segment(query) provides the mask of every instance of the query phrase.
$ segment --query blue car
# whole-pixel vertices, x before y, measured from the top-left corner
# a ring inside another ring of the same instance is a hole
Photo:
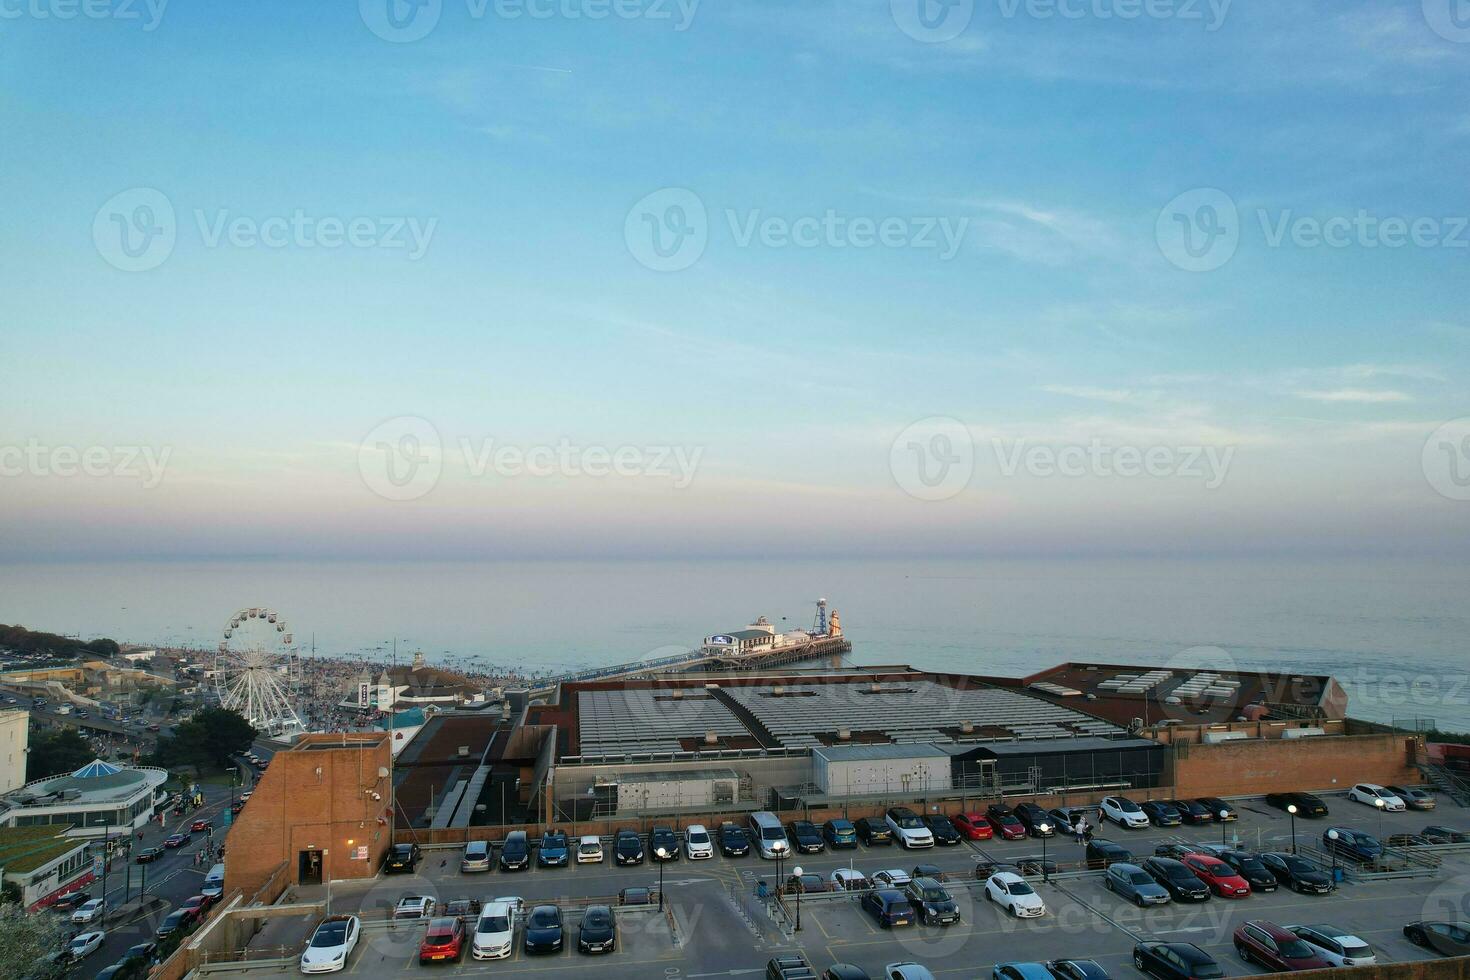
[[[1382,844],[1373,836],[1362,832],[1334,826],[1324,833],[1322,839],[1324,848],[1331,853],[1364,863],[1371,863],[1382,857],[1384,850]]]
[[[537,858],[538,864],[542,867],[562,867],[568,865],[569,855],[568,837],[564,832],[552,830],[545,833],[542,838],[539,846]]]
[[[992,969],[992,980],[1055,980],[1054,976],[1045,963],[1033,962],[1009,962],[995,965]]]
[[[1140,907],[1167,904],[1171,899],[1170,892],[1156,881],[1151,875],[1138,865],[1125,862],[1110,865],[1104,876],[1104,885],[1109,890]]]
[[[855,827],[849,820],[838,818],[826,822],[822,828],[822,834],[829,848],[836,849],[851,849],[858,847],[858,840]]]

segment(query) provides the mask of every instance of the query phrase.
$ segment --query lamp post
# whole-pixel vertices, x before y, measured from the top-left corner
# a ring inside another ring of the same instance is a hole
[[[1229,810],[1222,809],[1217,813],[1221,824],[1222,846],[1228,846],[1226,822]]]
[[[1042,843],[1042,860],[1043,882],[1049,882],[1049,878],[1047,856],[1047,839],[1051,831],[1051,825],[1044,821],[1037,827]]]
[[[1383,818],[1386,808],[1386,802],[1381,798],[1375,797],[1374,801],[1376,809],[1378,813],[1378,836],[1381,843],[1383,835]]]
[[[236,787],[239,770],[237,766],[226,767],[226,772],[231,773],[230,781],[231,795],[231,815],[233,818],[234,805],[236,801]]]
[[[1329,840],[1329,848],[1332,853],[1332,879],[1335,884],[1337,879],[1338,855],[1336,843],[1340,836],[1339,832],[1335,829],[1331,829],[1326,833]]]
[[[796,916],[795,931],[801,931],[801,903],[803,888],[801,881],[801,877],[803,870],[799,865],[793,868],[793,877],[796,881]]]
[[[654,854],[659,866],[659,908],[661,912],[664,908],[664,867],[668,853],[666,849],[662,846],[654,850]]]
[[[1292,845],[1291,852],[1296,855],[1297,851],[1296,822],[1296,815],[1298,811],[1297,805],[1293,803],[1286,807],[1291,819],[1291,827]]]

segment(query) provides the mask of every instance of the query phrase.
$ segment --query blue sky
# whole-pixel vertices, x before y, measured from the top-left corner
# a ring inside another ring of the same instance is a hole
[[[623,1],[625,15],[594,19],[606,2],[523,0],[429,0],[416,19],[405,2],[100,5],[105,17],[60,19],[63,0],[0,4],[0,364],[0,557],[464,557],[570,555],[1456,553],[1470,530],[1460,475],[1470,473],[1468,389],[1470,37],[1438,2],[1165,4],[1129,20],[1130,0],[1071,0],[1063,18],[1042,0],[985,0],[926,10],[948,40],[915,29],[915,0],[833,3]],[[402,448],[436,475],[400,494],[371,475]],[[482,463],[498,447],[567,449],[548,473]],[[1159,453],[1160,472],[1125,476],[1095,462],[1099,452]],[[666,271],[639,231],[695,229]],[[908,455],[933,451],[951,480],[915,486]],[[168,228],[138,259],[107,236]],[[587,463],[629,446],[628,473],[589,476]],[[69,475],[64,449],[103,451],[95,474]],[[380,37],[387,3],[420,39]],[[1391,248],[1388,218],[1418,229],[1416,240]],[[1059,476],[1045,460],[1086,454],[1081,472]],[[1312,230],[1331,225],[1345,237],[1319,245]]]

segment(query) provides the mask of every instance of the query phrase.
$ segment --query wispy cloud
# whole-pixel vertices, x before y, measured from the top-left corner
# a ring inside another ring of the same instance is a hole
[[[1324,391],[1296,391],[1296,397],[1306,400],[1322,402],[1373,404],[1395,403],[1413,401],[1412,396],[1404,392],[1392,390],[1378,390],[1347,388],[1341,388]]]

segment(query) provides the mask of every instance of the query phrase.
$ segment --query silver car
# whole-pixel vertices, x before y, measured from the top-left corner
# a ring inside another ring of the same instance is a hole
[[[1155,881],[1153,877],[1137,865],[1129,863],[1114,863],[1107,868],[1104,878],[1104,885],[1111,891],[1140,907],[1165,904],[1171,900],[1169,892]]]
[[[461,864],[461,873],[489,872],[491,864],[491,850],[488,842],[472,840],[466,843]]]

